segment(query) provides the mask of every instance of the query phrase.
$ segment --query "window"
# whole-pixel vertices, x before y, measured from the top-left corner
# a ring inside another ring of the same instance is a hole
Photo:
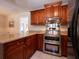
[[[20,32],[27,32],[28,30],[28,17],[26,16],[22,16],[20,19]]]

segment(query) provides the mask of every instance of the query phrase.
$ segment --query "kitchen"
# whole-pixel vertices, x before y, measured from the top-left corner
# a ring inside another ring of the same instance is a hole
[[[40,0],[39,1],[33,0],[34,1],[28,0],[0,0],[0,59],[54,59],[52,58],[57,59],[67,59],[67,54],[68,38],[68,29],[70,18],[69,14],[70,15],[71,14],[70,9],[73,7],[71,6],[70,6],[74,0],[73,1],[71,0],[49,0],[51,1],[47,0],[48,1],[42,0],[44,1]]]

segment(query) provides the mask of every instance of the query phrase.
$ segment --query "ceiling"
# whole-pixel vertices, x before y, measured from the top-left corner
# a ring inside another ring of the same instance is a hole
[[[26,9],[24,10],[30,11],[40,9],[44,8],[44,5],[52,2],[61,1],[64,3],[68,3],[68,0],[7,0],[7,1],[16,5],[21,8]]]
[[[5,12],[10,12],[10,11],[14,13],[14,12],[18,12],[21,11],[21,12],[25,12],[25,11],[33,11],[33,10],[38,10],[38,9],[41,9],[44,8],[44,6],[45,4],[52,3],[52,2],[61,1],[61,0],[0,0],[0,13],[5,11]],[[62,0],[63,3],[68,3],[68,0]],[[13,11],[15,11],[13,12]]]

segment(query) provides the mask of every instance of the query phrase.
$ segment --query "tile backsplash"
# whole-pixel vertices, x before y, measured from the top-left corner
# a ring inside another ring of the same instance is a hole
[[[31,25],[29,29],[31,31],[45,31],[45,26],[37,26]]]

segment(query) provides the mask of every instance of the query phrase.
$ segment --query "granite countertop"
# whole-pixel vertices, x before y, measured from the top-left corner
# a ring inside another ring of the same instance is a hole
[[[30,36],[31,35],[40,34],[44,34],[44,32],[37,32],[33,31],[35,32],[32,31],[31,32],[21,33],[11,34],[7,33],[3,34],[0,34],[0,44],[6,43],[9,42],[20,39],[24,37]]]
[[[61,31],[61,35],[68,35],[68,32],[66,31]]]
[[[9,34],[0,34],[0,44],[6,43],[9,42],[20,39],[24,37],[30,36],[31,35],[40,34],[44,34],[46,32],[42,31],[29,31],[31,32],[21,33],[11,34],[7,33]],[[61,32],[61,35],[67,35],[67,32]]]

